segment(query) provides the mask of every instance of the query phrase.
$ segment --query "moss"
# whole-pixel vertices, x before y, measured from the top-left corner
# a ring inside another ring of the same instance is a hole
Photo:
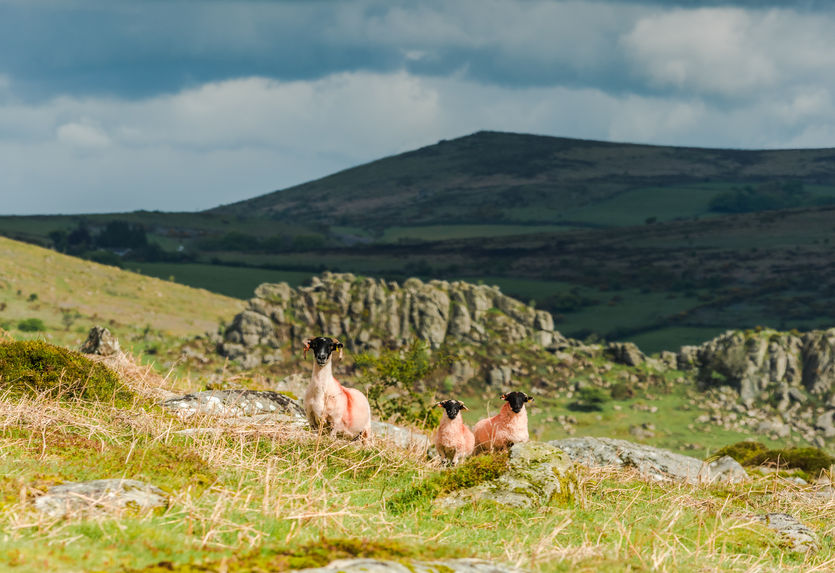
[[[193,451],[184,440],[173,440],[167,443],[156,441],[146,442],[142,441],[116,444],[79,435],[65,429],[34,432],[27,428],[7,428],[0,436],[22,441],[19,456],[40,460],[39,468],[48,468],[58,474],[48,485],[68,481],[83,481],[91,479],[123,477],[148,482],[168,492],[175,492],[190,487],[193,492],[200,493],[217,480],[218,476],[200,455]],[[19,484],[0,481],[0,498],[8,500],[8,496],[20,491]],[[40,489],[38,484],[45,481],[36,476],[24,479],[28,488]]]
[[[122,384],[117,375],[102,364],[94,362],[77,352],[38,340],[9,342],[0,344],[0,391],[15,397],[45,395],[55,398],[73,398],[94,401],[111,401],[120,408],[130,406],[134,401],[134,396],[130,390]]]
[[[402,491],[391,498],[388,503],[389,510],[395,514],[399,514],[413,507],[425,505],[440,496],[457,490],[466,489],[497,478],[508,470],[509,452],[504,452],[496,455],[482,455],[470,458],[460,465],[452,469],[436,473],[431,475],[418,484]]]
[[[743,465],[751,465],[750,460],[768,450],[766,446],[760,442],[748,441],[742,441],[720,448],[715,454],[716,459],[725,456],[729,456],[738,462]]]
[[[829,469],[831,465],[835,463],[835,458],[818,448],[812,447],[795,447],[770,450],[760,442],[743,441],[722,448],[716,452],[715,456],[720,457],[728,454],[741,464],[747,466],[774,465],[784,468],[794,468],[816,477],[824,470]]]
[[[236,556],[225,558],[214,563],[198,564],[193,563],[175,564],[169,561],[160,562],[141,569],[131,569],[132,572],[153,573],[175,571],[179,573],[191,573],[224,570],[230,573],[239,573],[255,571],[281,571],[323,567],[336,559],[369,558],[398,561],[415,556],[415,550],[395,541],[375,541],[364,539],[342,538],[324,539],[306,544],[294,549],[256,551],[244,556]]]

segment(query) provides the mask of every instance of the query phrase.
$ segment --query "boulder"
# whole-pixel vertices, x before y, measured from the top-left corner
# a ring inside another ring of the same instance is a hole
[[[608,344],[607,348],[607,352],[615,362],[629,366],[637,366],[646,362],[646,357],[634,343],[628,342],[613,342]]]
[[[392,442],[397,446],[404,449],[415,449],[419,451],[427,451],[431,445],[430,440],[428,436],[416,430],[388,423],[371,421],[371,432],[373,436]]]
[[[114,356],[122,353],[118,340],[107,328],[99,326],[93,326],[89,332],[86,340],[80,348],[80,352],[86,354],[92,354],[104,356]]]
[[[576,478],[573,473],[571,460],[565,453],[547,443],[537,442],[526,442],[513,445],[510,450],[508,470],[503,474],[494,480],[441,497],[435,500],[436,505],[443,508],[455,508],[476,501],[484,500],[514,507],[536,507],[547,503],[556,497],[566,500],[572,498],[576,490]]]
[[[455,559],[422,561],[418,560],[396,561],[381,560],[370,558],[339,559],[324,567],[298,570],[299,572],[314,573],[443,573],[523,573],[522,570],[513,567],[479,559]]]
[[[783,513],[769,513],[761,516],[755,516],[755,520],[763,523],[769,528],[777,532],[792,551],[800,553],[815,552],[819,549],[819,543],[816,534],[808,527],[789,514]]]
[[[232,417],[251,416],[261,414],[281,415],[287,417],[292,421],[301,421],[306,423],[306,416],[302,405],[296,400],[278,392],[238,389],[236,390],[211,390],[198,392],[168,399],[162,402],[162,406],[172,411],[182,418],[187,418],[197,415],[220,417]]]
[[[552,441],[548,443],[566,452],[574,462],[589,466],[612,466],[636,469],[642,476],[658,481],[674,481],[690,483],[710,483],[718,481],[728,481],[735,482],[747,479],[747,474],[740,464],[728,456],[707,464],[701,460],[662,449],[618,439],[585,437],[578,437]]]
[[[46,493],[35,500],[35,509],[53,518],[57,518],[76,513],[83,514],[117,512],[128,510],[133,511],[143,511],[168,507],[168,498],[162,490],[154,486],[140,481],[128,479],[103,479],[91,481],[67,483],[51,487]]]

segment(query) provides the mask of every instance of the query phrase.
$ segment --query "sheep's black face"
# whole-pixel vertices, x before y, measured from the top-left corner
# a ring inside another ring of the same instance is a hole
[[[533,397],[529,397],[524,393],[515,391],[501,396],[509,404],[512,411],[518,414],[523,408],[526,402],[533,401]]]
[[[344,347],[342,343],[335,339],[324,337],[316,337],[318,338],[308,339],[305,343],[305,353],[308,349],[314,352],[313,353],[316,361],[320,366],[324,366],[328,361],[334,351],[340,350]]]
[[[439,407],[443,407],[446,412],[446,414],[450,420],[454,420],[461,410],[467,410],[468,408],[461,402],[457,400],[447,400],[435,404]]]

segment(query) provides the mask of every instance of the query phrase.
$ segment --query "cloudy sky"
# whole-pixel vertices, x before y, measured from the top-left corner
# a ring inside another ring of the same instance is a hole
[[[486,129],[614,141],[731,148],[835,147],[835,2],[767,2],[492,0],[329,0],[243,1],[0,0],[0,214],[108,212],[142,209],[197,210],[256,196],[385,156]]]

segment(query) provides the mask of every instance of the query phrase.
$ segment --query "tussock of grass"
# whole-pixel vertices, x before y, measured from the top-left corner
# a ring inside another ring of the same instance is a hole
[[[9,395],[14,397],[43,395],[68,399],[76,398],[85,400],[112,401],[117,405],[122,407],[132,405],[134,396],[121,382],[117,375],[105,366],[90,360],[80,353],[39,340],[0,342],[0,389]]]
[[[478,455],[468,459],[462,464],[449,470],[437,472],[425,478],[419,483],[393,496],[388,503],[388,508],[393,514],[398,515],[411,508],[429,504],[433,500],[442,495],[456,490],[465,489],[499,477],[508,467],[508,453]]]
[[[722,448],[716,452],[715,456],[720,457],[726,455],[730,456],[744,466],[771,466],[786,469],[793,469],[800,470],[812,476],[816,477],[835,464],[835,457],[831,456],[819,448],[813,447],[791,447],[779,449],[769,449],[762,443],[750,441],[743,441]]]
[[[395,541],[374,541],[366,539],[340,538],[330,539],[323,538],[318,541],[304,544],[294,549],[258,551],[241,556],[234,556],[209,563],[190,563],[177,565],[169,561],[160,562],[141,569],[131,569],[130,573],[155,573],[169,571],[181,573],[225,571],[229,573],[239,573],[257,571],[277,572],[290,570],[322,567],[337,559],[360,558],[369,558],[398,561],[415,555],[416,549]]]

